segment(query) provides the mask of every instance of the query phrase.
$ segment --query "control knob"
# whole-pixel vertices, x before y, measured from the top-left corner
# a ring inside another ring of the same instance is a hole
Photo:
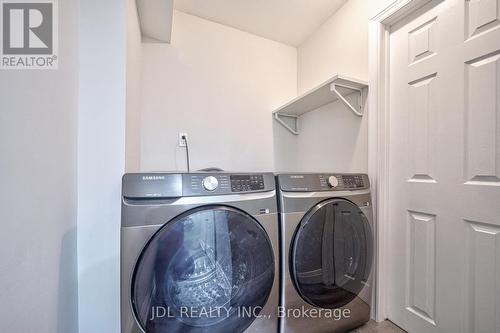
[[[203,179],[202,184],[205,190],[209,191],[213,191],[216,190],[219,184],[217,178],[213,176],[208,176]]]
[[[329,186],[332,188],[336,188],[338,186],[339,182],[337,177],[335,176],[330,176],[327,181]]]

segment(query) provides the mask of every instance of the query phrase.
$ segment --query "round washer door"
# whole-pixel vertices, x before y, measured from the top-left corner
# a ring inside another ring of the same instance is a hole
[[[242,332],[254,321],[260,310],[266,303],[272,288],[274,277],[274,257],[271,243],[267,234],[260,224],[251,216],[242,211],[227,206],[203,206],[186,212],[167,223],[153,236],[143,250],[136,264],[132,278],[131,299],[133,310],[138,323],[146,333],[183,332]]]
[[[303,299],[313,306],[324,308],[337,308],[346,305],[356,297],[365,285],[371,270],[373,251],[373,238],[370,226],[366,217],[357,205],[347,200],[341,199],[330,199],[320,203],[311,209],[304,217],[297,228],[291,245],[290,258],[290,273],[296,289]]]

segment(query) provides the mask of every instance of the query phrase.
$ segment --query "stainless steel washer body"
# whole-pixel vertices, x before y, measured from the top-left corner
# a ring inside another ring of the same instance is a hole
[[[284,333],[321,332],[346,332],[361,325],[369,320],[372,301],[373,226],[370,190],[367,174],[301,174],[278,174],[277,179],[280,218],[281,250],[281,266],[282,274],[280,298],[280,331]]]
[[[279,254],[277,205],[274,174],[269,173],[148,173],[126,174],[123,178],[121,244],[121,333],[197,332],[277,332],[278,322],[276,311],[279,300]],[[255,316],[244,309],[237,315],[234,308],[214,316],[215,306],[223,308],[246,303],[251,298]],[[210,304],[209,314],[202,318],[199,311]],[[193,307],[199,312],[182,314],[184,304],[188,309]],[[240,316],[247,316],[243,323]]]

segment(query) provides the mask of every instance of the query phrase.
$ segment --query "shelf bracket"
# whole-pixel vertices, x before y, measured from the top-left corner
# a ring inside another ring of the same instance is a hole
[[[298,135],[299,133],[299,117],[295,115],[283,114],[284,113],[275,112],[274,115],[275,120],[294,135]],[[284,121],[281,117],[294,119],[294,128],[290,126],[287,122]]]
[[[363,116],[362,110],[363,106],[363,93],[362,89],[355,88],[350,86],[333,83],[330,85],[330,89],[339,99],[353,114],[359,117]],[[358,104],[359,110],[356,109],[337,89],[337,87],[348,88],[346,89],[355,90],[358,94],[359,92],[358,99]]]

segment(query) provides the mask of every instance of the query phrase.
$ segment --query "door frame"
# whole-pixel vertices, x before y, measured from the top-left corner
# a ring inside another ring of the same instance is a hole
[[[389,169],[389,67],[390,62],[389,53],[389,39],[391,26],[433,0],[396,0],[369,20],[369,100],[368,105],[369,109],[368,116],[368,171],[371,181],[375,226],[376,251],[375,270],[375,321],[382,321],[388,318],[387,306],[389,255],[389,249],[387,245],[389,234],[388,211],[389,179],[388,175]]]

